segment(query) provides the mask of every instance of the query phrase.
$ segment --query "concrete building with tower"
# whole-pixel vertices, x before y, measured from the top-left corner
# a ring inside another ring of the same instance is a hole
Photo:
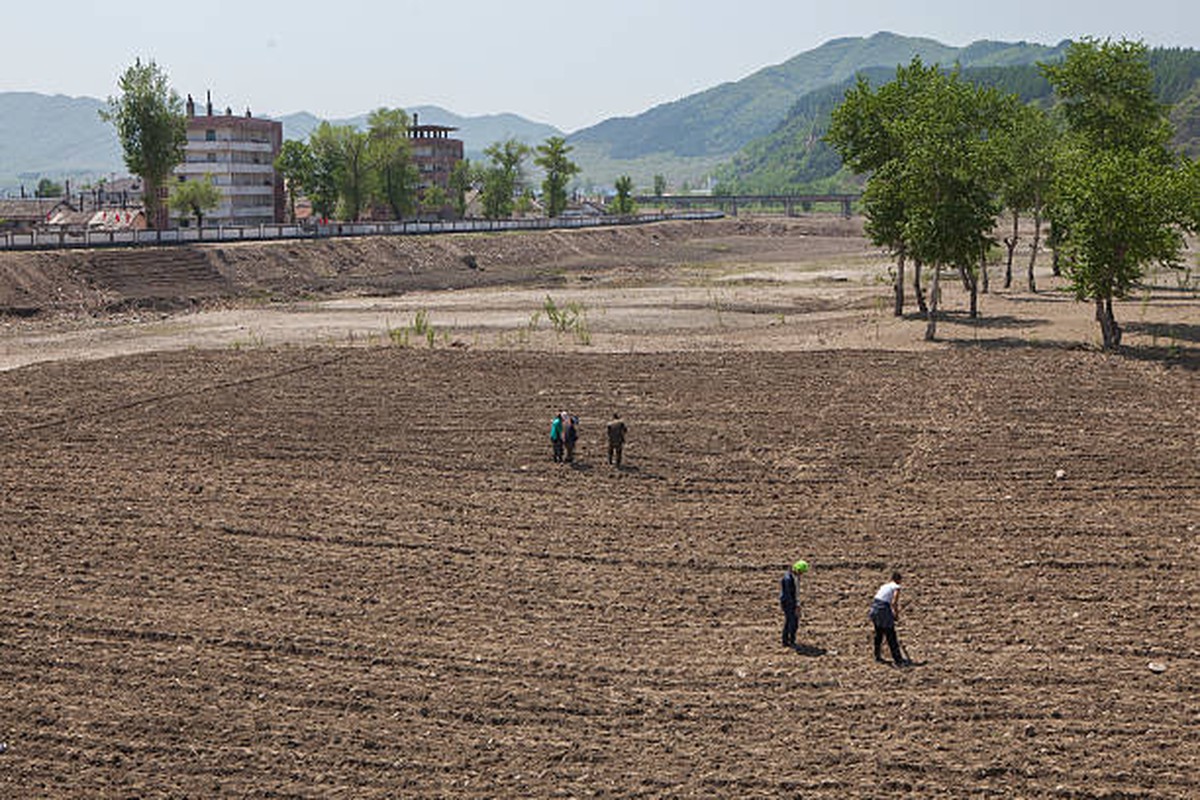
[[[450,134],[458,129],[454,127],[435,125],[420,125],[418,114],[414,113],[409,131],[411,158],[420,176],[419,188],[422,192],[431,186],[436,186],[448,191],[450,174],[455,164],[464,158],[464,146],[462,140],[451,138]]]
[[[247,226],[283,222],[285,206],[283,178],[274,169],[274,162],[282,147],[283,137],[282,123],[264,118],[254,118],[248,108],[244,115],[235,115],[228,107],[223,114],[214,112],[210,93],[202,114],[197,114],[193,98],[189,95],[186,102],[187,136],[184,161],[174,169],[177,181],[203,180],[207,174],[221,192],[222,199],[218,207],[205,216],[205,225]],[[186,218],[180,218],[179,225],[190,224]]]

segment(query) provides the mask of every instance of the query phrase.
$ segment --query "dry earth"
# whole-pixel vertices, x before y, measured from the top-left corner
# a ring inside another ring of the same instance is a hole
[[[941,342],[924,344],[919,320],[891,318],[883,261],[841,220],[797,219],[519,237],[276,246],[225,247],[203,254],[216,278],[193,272],[188,296],[158,284],[102,283],[92,254],[2,256],[3,349],[0,485],[0,795],[18,797],[877,797],[1177,798],[1200,794],[1200,598],[1200,398],[1196,376],[1200,301],[1165,274],[1119,310],[1132,348],[1121,357],[1097,353],[1086,309],[1054,291],[993,290],[972,322],[949,280]],[[871,593],[894,567],[906,573],[901,638],[917,665],[904,671],[871,662],[866,608]],[[779,647],[778,577],[797,556],[814,565],[802,582],[801,649]],[[583,418],[580,462],[553,465],[545,438],[550,414],[567,407]],[[606,465],[599,431],[614,409],[631,425],[625,469]],[[549,294],[560,309],[580,302],[586,322],[562,333],[534,316]],[[425,311],[436,329],[431,348],[410,322]]]

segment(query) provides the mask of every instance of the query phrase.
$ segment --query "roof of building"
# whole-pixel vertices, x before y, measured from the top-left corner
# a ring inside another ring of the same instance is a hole
[[[50,215],[60,207],[71,208],[65,197],[52,198],[0,199],[0,219],[16,221],[42,222],[48,219]]]

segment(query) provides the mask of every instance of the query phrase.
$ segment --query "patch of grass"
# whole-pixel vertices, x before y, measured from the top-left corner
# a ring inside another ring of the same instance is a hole
[[[392,344],[399,347],[408,347],[413,341],[424,338],[428,347],[433,348],[439,336],[439,332],[430,321],[429,313],[425,308],[417,311],[413,319],[408,326],[400,328],[387,328],[387,335]],[[449,343],[449,331],[442,331],[440,335],[444,343]]]
[[[530,328],[535,329],[541,313],[548,319],[557,333],[571,333],[579,344],[590,345],[591,341],[590,331],[587,324],[587,310],[585,305],[576,301],[572,301],[564,306],[559,306],[551,296],[547,295],[540,312],[536,312],[531,319]]]

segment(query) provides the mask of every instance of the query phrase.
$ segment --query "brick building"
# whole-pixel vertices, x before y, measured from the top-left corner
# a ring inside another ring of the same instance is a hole
[[[210,95],[203,115],[197,115],[194,101],[189,94],[186,105],[187,137],[184,162],[176,167],[174,173],[179,181],[200,180],[208,173],[222,194],[222,203],[205,217],[205,225],[253,225],[283,222],[285,207],[283,178],[274,170],[274,162],[282,147],[283,135],[281,122],[252,117],[248,109],[244,116],[234,115],[228,107],[223,114],[214,114]],[[189,224],[185,218],[179,224]]]
[[[413,123],[409,129],[409,137],[412,160],[420,175],[419,187],[423,191],[434,184],[446,191],[449,187],[449,177],[454,165],[463,159],[464,151],[463,141],[449,137],[458,128],[438,125],[419,125],[418,115],[413,113]]]

